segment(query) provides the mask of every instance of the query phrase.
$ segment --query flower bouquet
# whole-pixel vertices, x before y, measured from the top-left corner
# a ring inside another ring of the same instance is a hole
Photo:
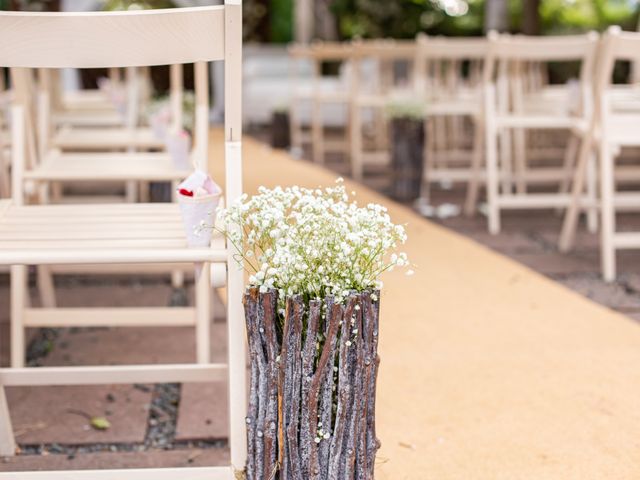
[[[212,230],[205,227],[211,223],[211,219],[218,205],[223,190],[212,180],[210,176],[200,170],[197,170],[178,186],[178,200],[188,245],[192,247],[206,247],[210,245],[212,236]]]
[[[244,197],[219,214],[231,247],[237,249],[237,259],[249,273],[249,284],[244,297],[245,314],[251,363],[249,408],[247,417],[248,453],[246,476],[248,480],[373,479],[375,456],[379,446],[375,430],[375,394],[379,359],[377,352],[381,273],[408,265],[406,254],[392,252],[406,240],[405,227],[393,224],[384,206],[370,204],[361,207],[348,195],[340,179],[336,186],[323,189],[288,188],[262,189],[252,198]]]

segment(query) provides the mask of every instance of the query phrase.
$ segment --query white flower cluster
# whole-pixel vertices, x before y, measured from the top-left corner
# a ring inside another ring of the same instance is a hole
[[[383,272],[408,265],[406,253],[391,253],[405,242],[407,237],[403,226],[393,224],[385,207],[375,204],[359,207],[347,194],[341,178],[335,186],[323,189],[309,189],[296,187],[267,189],[261,186],[258,195],[251,197],[244,195],[228,209],[219,211],[221,223],[225,225],[225,232],[230,242],[238,251],[238,259],[250,274],[249,283],[264,292],[271,288],[278,289],[282,299],[288,295],[301,294],[309,298],[322,298],[332,294],[341,302],[352,290],[379,289],[382,285],[379,278]]]

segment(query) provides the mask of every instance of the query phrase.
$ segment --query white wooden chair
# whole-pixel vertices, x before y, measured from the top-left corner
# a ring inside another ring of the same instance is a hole
[[[38,97],[39,102],[35,102],[34,86],[30,69],[12,69],[12,76],[15,94],[20,96],[22,101],[30,105],[36,103],[42,108],[38,109],[37,121],[33,121],[31,115],[27,115],[27,123],[32,127],[30,131],[38,131],[37,142],[32,134],[28,138],[29,152],[37,152],[34,159],[29,154],[23,178],[36,184],[40,193],[40,202],[49,203],[49,188],[53,182],[160,182],[164,181],[176,183],[190,173],[189,169],[175,167],[168,152],[140,152],[134,151],[120,152],[90,151],[92,152],[64,151],[50,145],[47,124],[50,118],[43,110],[48,110],[43,106],[42,97],[48,93],[40,91]],[[106,149],[102,142],[108,129],[87,129],[95,132],[93,145],[87,144],[87,149],[93,150]],[[199,121],[206,122],[202,117]]]
[[[581,151],[574,178],[571,206],[567,209],[559,246],[561,250],[568,251],[573,243],[578,216],[581,209],[579,198],[584,188],[586,173],[594,146],[599,162],[600,205],[601,221],[600,241],[602,274],[605,281],[613,281],[616,277],[616,254],[618,250],[640,248],[640,232],[627,231],[621,232],[616,227],[616,215],[619,211],[640,211],[640,193],[637,188],[640,181],[640,169],[637,165],[616,165],[616,159],[620,157],[623,148],[640,148],[640,138],[636,128],[640,121],[640,90],[636,84],[613,84],[613,71],[617,61],[637,61],[640,57],[640,32],[622,32],[619,27],[611,27],[602,38],[595,84],[595,114],[589,130],[589,136]],[[618,189],[623,183],[627,184],[626,188]],[[629,183],[634,184],[635,188],[630,188]]]
[[[482,82],[489,41],[485,38],[430,37],[418,35],[416,90],[426,103],[425,165],[423,183],[428,188],[431,182],[466,182],[468,186],[465,210],[469,215],[475,210],[479,186],[485,180],[482,169],[483,149],[483,115]]]
[[[9,136],[7,117],[10,101],[10,92],[6,89],[5,80],[5,69],[0,68],[0,198],[6,198],[10,196],[10,181],[9,177],[10,169],[10,134]]]
[[[551,169],[528,169],[525,152],[524,133],[528,130],[555,130],[569,132],[580,142],[584,141],[592,114],[592,93],[591,80],[597,45],[597,34],[591,33],[587,35],[536,37],[490,35],[488,66],[485,70],[484,101],[484,115],[486,160],[487,166],[487,195],[489,231],[494,234],[500,232],[500,211],[504,209],[530,209],[563,208],[569,205],[571,195],[561,191],[562,180],[571,175],[571,166],[575,161],[576,149],[568,149],[562,167]],[[550,62],[580,62],[580,72],[576,88],[567,86],[550,90],[527,89],[526,65]],[[534,180],[558,183],[558,192],[527,192],[528,183]],[[594,202],[594,192],[592,191],[583,201]]]
[[[10,196],[10,145],[8,129],[4,117],[4,111],[0,107],[0,198],[6,198]]]
[[[246,360],[242,308],[243,274],[235,264],[233,248],[188,248],[180,226],[178,207],[174,204],[64,205],[24,205],[23,175],[26,141],[26,107],[18,101],[12,108],[13,167],[11,200],[0,203],[0,265],[11,265],[11,343],[18,348],[12,352],[12,368],[0,369],[0,455],[14,455],[15,447],[4,387],[23,385],[58,385],[177,382],[207,382],[228,378],[229,394],[231,466],[186,470],[179,469],[94,472],[0,473],[0,479],[74,479],[78,478],[167,479],[199,478],[233,480],[235,471],[244,468],[246,456],[245,422],[246,400]],[[226,95],[225,141],[226,201],[231,203],[241,195],[241,90],[242,6],[235,0],[222,6],[180,9],[105,13],[42,13],[0,12],[0,43],[6,48],[1,59],[2,65],[14,68],[83,68],[195,63],[196,79],[196,117],[208,117],[207,62],[224,60]],[[50,317],[48,311],[27,307],[27,265],[139,263],[174,263],[203,261],[204,265],[196,279],[197,305],[195,312],[157,310],[115,309],[94,310],[90,315],[80,310],[69,310],[66,315]],[[198,364],[23,368],[24,327],[48,325],[85,325],[87,320],[97,324],[110,325],[139,324],[192,325],[197,328]],[[208,351],[203,347],[209,337],[210,265],[226,267],[228,343],[228,363],[211,365]],[[198,122],[195,151],[198,167],[206,170],[208,158],[208,131],[206,122]]]
[[[292,99],[289,110],[292,146],[301,149],[306,142],[311,144],[313,162],[324,164],[327,153],[338,153],[348,157],[350,152],[348,127],[351,107],[351,80],[346,73],[354,51],[350,43],[319,42],[308,46],[292,46],[289,51],[292,59],[297,60],[292,63]],[[313,65],[313,77],[310,86],[299,81],[297,61],[312,61]],[[300,117],[300,107],[305,104],[311,106],[310,133],[305,129]],[[330,63],[340,63],[338,75],[323,75],[323,66]],[[344,135],[330,137],[326,127],[344,128]],[[327,113],[331,113],[332,118],[330,122]]]
[[[412,96],[411,75],[407,78],[404,85],[396,81],[394,67],[402,62],[412,69],[416,51],[415,41],[374,40],[372,41],[357,41],[352,44],[353,51],[350,64],[350,91],[351,113],[349,117],[350,149],[351,172],[354,179],[361,181],[364,174],[365,165],[387,165],[390,159],[385,108],[394,96]],[[368,126],[369,136],[365,136],[365,130]]]
[[[131,149],[144,150],[151,149],[162,150],[164,146],[163,142],[155,136],[151,127],[140,124],[140,116],[148,90],[141,68],[127,67],[125,71],[125,80],[122,84],[125,95],[123,110],[114,116],[112,110],[105,113],[98,102],[90,109],[91,103],[86,100],[83,108],[79,108],[77,98],[75,108],[69,109],[54,108],[61,101],[53,101],[61,94],[55,90],[56,85],[48,71],[41,71],[39,115],[48,121],[40,126],[48,130],[40,132],[49,136],[48,140],[52,146],[64,150],[90,150],[101,149],[116,150]]]
[[[99,88],[95,89],[86,89],[71,91],[63,91],[59,70],[44,69],[40,71],[41,92],[46,92],[49,97],[47,100],[50,105],[52,125],[69,125],[73,127],[81,127],[85,126],[96,127],[109,127],[124,126],[125,116],[117,108],[113,100],[105,90]],[[119,84],[119,69],[110,69],[110,86]]]

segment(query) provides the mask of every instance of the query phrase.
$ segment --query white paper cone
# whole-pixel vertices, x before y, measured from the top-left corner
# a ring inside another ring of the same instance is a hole
[[[172,134],[167,138],[166,145],[174,166],[178,170],[186,170],[190,169],[190,161],[189,157],[191,145],[191,140],[188,134]]]
[[[190,197],[182,195],[178,195],[178,201],[180,208],[188,246],[193,247],[206,247],[210,246],[213,232],[213,225],[215,221],[215,216],[220,197],[220,193],[216,193],[197,197]],[[201,228],[204,222],[205,228]]]

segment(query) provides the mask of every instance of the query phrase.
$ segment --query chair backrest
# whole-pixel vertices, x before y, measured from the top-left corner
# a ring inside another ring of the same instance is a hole
[[[219,6],[172,9],[111,12],[48,13],[23,12],[0,12],[0,43],[3,47],[0,56],[0,67],[9,67],[18,72],[23,68],[92,68],[137,67],[191,63],[195,63],[196,121],[194,155],[197,167],[206,171],[208,152],[208,77],[207,62],[225,60],[225,141],[239,141],[241,137],[241,90],[242,8],[240,0],[226,0],[226,4]],[[22,196],[22,189],[16,190],[15,186],[22,183],[20,178],[14,178],[13,196],[16,201]],[[18,154],[23,149],[17,148],[14,160],[22,161]],[[24,110],[16,115],[24,117]],[[17,172],[20,166],[13,165]]]
[[[351,42],[352,52],[351,58],[353,62],[345,73],[349,76],[355,73],[356,84],[351,85],[355,95],[362,93],[368,94],[373,93],[383,94],[394,88],[403,86],[409,83],[412,77],[416,48],[415,42],[411,41],[390,39],[376,39],[372,40],[355,40]]]
[[[634,124],[640,121],[640,89],[634,82],[633,74],[630,74],[627,84],[614,84],[614,73],[617,62],[622,61],[637,65],[640,61],[640,33],[623,31],[618,26],[611,26],[602,37],[599,50],[598,67],[596,71],[594,91],[596,99],[596,122],[600,123],[602,129],[606,129],[608,125],[606,118],[617,113],[625,116],[629,123]]]
[[[438,36],[434,37],[420,34],[416,38],[418,48],[417,55],[428,59],[469,60],[483,60],[487,54],[489,43],[488,39],[484,37],[448,37]]]
[[[417,46],[416,53],[416,90],[433,98],[442,94],[455,95],[458,90],[477,87],[481,84],[488,48],[488,40],[483,37],[472,38],[450,37],[431,37],[420,33],[416,39]]]
[[[487,76],[491,77],[500,65],[531,63],[567,62],[577,61],[581,63],[580,75],[582,79],[592,73],[596,58],[599,36],[595,32],[579,35],[547,36],[501,35],[491,31],[488,36],[489,42],[488,50],[490,67],[487,71]]]
[[[566,91],[566,104],[571,104],[570,111],[588,118],[592,110],[592,95],[593,85],[592,81],[598,49],[599,37],[595,31],[580,35],[548,36],[500,35],[492,31],[488,36],[489,40],[487,63],[484,78],[485,86],[496,82],[498,110],[503,111],[521,108],[517,105],[521,102],[522,95],[539,90],[548,83],[548,65],[558,63],[579,63],[578,77],[569,84]]]
[[[622,31],[619,26],[612,26],[603,34],[600,45],[596,81],[596,87],[605,87],[611,84],[616,61],[623,61],[636,62],[640,61],[640,32],[634,32]]]

